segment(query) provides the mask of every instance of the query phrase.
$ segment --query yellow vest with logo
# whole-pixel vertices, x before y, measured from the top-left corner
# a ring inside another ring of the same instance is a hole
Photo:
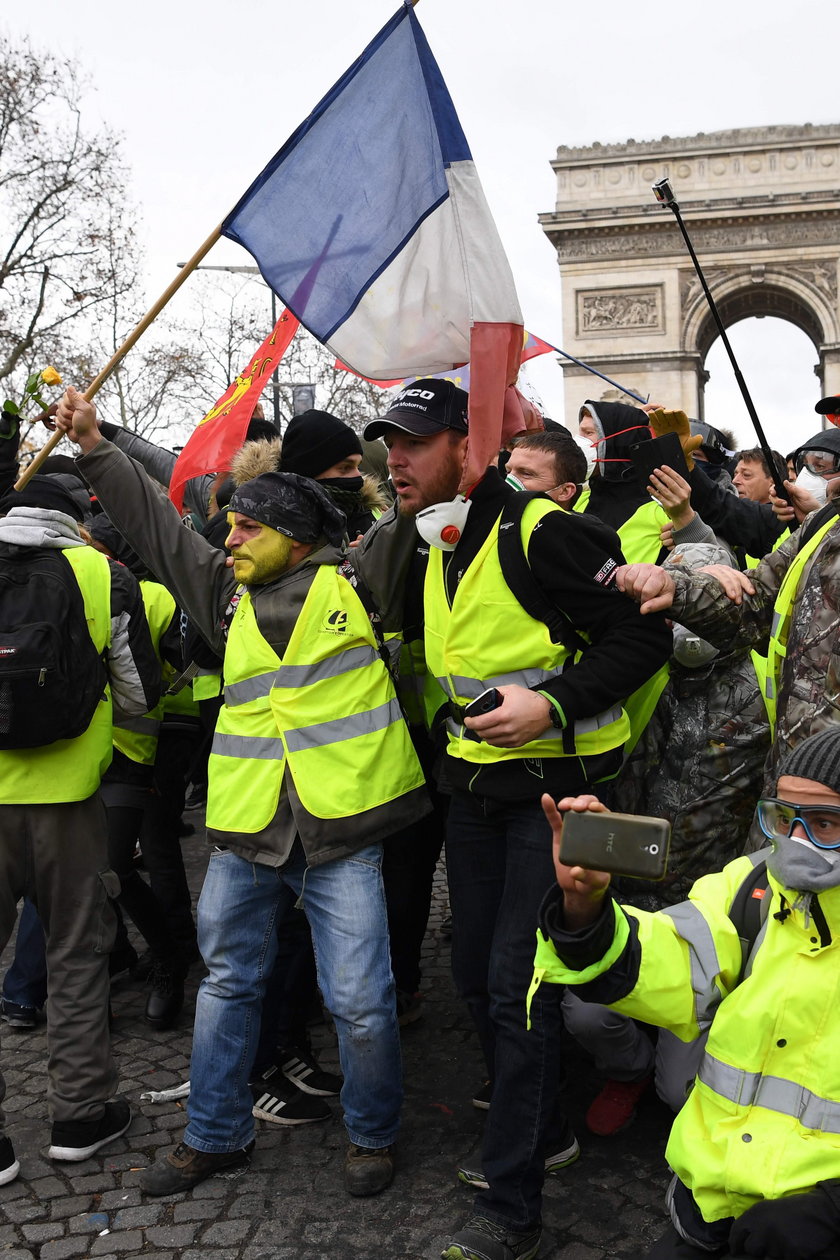
[[[144,765],[154,765],[158,735],[164,709],[164,702],[162,698],[154,709],[144,715],[133,718],[122,718],[113,726],[113,745],[132,761]],[[163,664],[160,653],[160,641],[170,624],[176,608],[175,600],[166,588],[157,582],[143,579],[139,584],[154,649],[162,668]]]
[[[253,834],[267,827],[277,810],[286,767],[305,810],[321,819],[354,817],[423,786],[424,777],[411,743],[390,676],[380,656],[367,613],[350,583],[329,566],[319,567],[281,661],[260,632],[248,591],[239,602],[230,628],[224,666],[224,702],[219,715],[209,761],[207,824],[213,830]]]
[[[564,646],[552,642],[546,624],[531,617],[512,595],[501,570],[497,545],[500,516],[459,583],[451,608],[445,588],[442,550],[431,547],[424,594],[426,663],[429,671],[454,705],[464,706],[488,688],[511,684],[532,688],[559,674],[571,654]],[[502,748],[468,737],[468,730],[452,716],[447,719],[448,755],[479,765],[501,760],[594,755],[622,746],[630,735],[629,721],[620,703],[606,712],[576,722],[571,730],[561,731],[550,724],[538,738],[516,748]],[[522,544],[527,556],[531,533],[545,514],[563,509],[545,500],[534,500],[526,506],[521,522]]]
[[[110,689],[107,685],[86,732],[76,738],[58,741],[45,746],[0,752],[0,804],[34,804],[65,803],[86,800],[98,789],[102,775],[110,763],[112,755],[112,710]],[[66,548],[63,554],[72,567],[83,597],[87,626],[97,651],[103,653],[111,641],[111,579],[109,562],[106,557],[90,546]]]

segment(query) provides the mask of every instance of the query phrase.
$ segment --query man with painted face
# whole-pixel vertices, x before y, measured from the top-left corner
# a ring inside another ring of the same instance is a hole
[[[115,525],[178,600],[211,646],[224,655],[224,696],[209,760],[207,830],[213,849],[198,909],[199,945],[209,972],[198,991],[187,1130],[175,1150],[141,1173],[141,1189],[154,1196],[187,1190],[215,1171],[247,1162],[255,1134],[249,1078],[258,1042],[262,995],[278,949],[274,922],[300,898],[312,928],[321,992],[336,1025],[344,1082],[341,1097],[350,1144],[345,1164],[345,1187],[356,1196],[375,1194],[391,1183],[402,1090],[398,1031],[380,867],[382,839],[429,809],[422,777],[371,622],[341,557],[345,518],[315,481],[292,473],[268,472],[238,487],[229,504],[231,568],[223,553],[181,525],[175,509],[135,463],[99,435],[93,406],[69,389],[58,410],[57,423],[83,450],[78,464]]]
[[[685,903],[650,915],[612,900],[607,873],[562,865],[558,852],[566,812],[604,812],[595,796],[542,801],[554,835],[556,883],[541,906],[534,980],[576,985],[580,996],[669,1029],[686,1042],[708,1030],[708,1039],[693,1089],[674,1123],[665,1156],[674,1174],[666,1200],[672,1224],[648,1256],[668,1260],[701,1256],[770,1257],[785,1260],[834,1260],[840,1252],[840,1064],[837,1052],[840,1029],[840,727],[833,726],[807,739],[783,759],[772,795],[758,802],[757,818],[770,846],[697,881]]]
[[[580,1149],[557,1096],[561,1067],[560,991],[539,995],[531,1032],[525,1026],[524,996],[531,973],[534,921],[551,867],[550,836],[538,799],[550,784],[578,790],[616,775],[630,727],[621,698],[645,682],[665,662],[671,637],[663,622],[646,624],[612,588],[612,576],[622,553],[611,554],[578,517],[541,496],[527,496],[503,482],[494,463],[473,486],[462,486],[468,434],[467,393],[446,380],[419,379],[401,392],[384,417],[367,426],[365,437],[383,436],[398,504],[366,536],[354,557],[383,607],[388,596],[403,595],[403,626],[421,628],[428,678],[437,683],[446,744],[444,776],[452,793],[446,835],[447,869],[453,915],[452,972],[476,1026],[486,1066],[488,1117],[480,1163],[468,1162],[460,1171],[461,1181],[481,1191],[466,1227],[455,1232],[442,1254],[449,1260],[528,1260],[539,1250],[542,1180],[576,1158]],[[526,610],[506,581],[500,558],[501,539],[518,528],[533,578],[568,629],[552,638],[547,625]],[[467,707],[481,695],[497,704],[472,715]],[[429,546],[418,553],[417,532]]]

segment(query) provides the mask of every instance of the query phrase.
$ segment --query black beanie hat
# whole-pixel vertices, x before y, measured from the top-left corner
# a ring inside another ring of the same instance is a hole
[[[336,417],[326,412],[310,409],[292,418],[283,435],[279,471],[315,478],[349,455],[363,455],[363,449],[359,438],[352,428]]]
[[[36,474],[32,476],[25,486],[19,491],[9,490],[0,500],[0,516],[4,515],[16,507],[32,507],[61,512],[80,522],[84,520],[85,512],[81,504],[62,483],[63,477]]]
[[[778,771],[778,777],[789,776],[815,781],[840,794],[840,725],[835,725],[806,739],[782,759]]]

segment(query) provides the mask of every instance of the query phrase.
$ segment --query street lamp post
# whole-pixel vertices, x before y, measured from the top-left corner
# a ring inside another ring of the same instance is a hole
[[[279,364],[272,373],[272,387],[273,419],[274,427],[281,433],[280,412],[280,397]],[[250,265],[201,265],[195,269],[219,271],[230,273],[260,274],[258,267]],[[276,326],[278,317],[276,296],[273,290],[269,288],[271,299],[271,309],[272,327]],[[309,382],[299,386],[295,385],[293,388],[309,389],[314,396],[314,388]],[[184,263],[179,263],[177,267],[183,267]]]

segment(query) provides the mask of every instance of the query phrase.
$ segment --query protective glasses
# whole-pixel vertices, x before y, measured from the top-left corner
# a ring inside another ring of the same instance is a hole
[[[795,462],[797,471],[801,472],[805,467],[814,475],[823,477],[832,476],[840,470],[840,456],[826,450],[813,449],[808,451],[799,452]]]
[[[775,798],[758,800],[756,811],[758,822],[764,834],[770,839],[790,836],[796,822],[801,823],[810,841],[818,848],[827,849],[840,848],[840,807],[795,805]]]

